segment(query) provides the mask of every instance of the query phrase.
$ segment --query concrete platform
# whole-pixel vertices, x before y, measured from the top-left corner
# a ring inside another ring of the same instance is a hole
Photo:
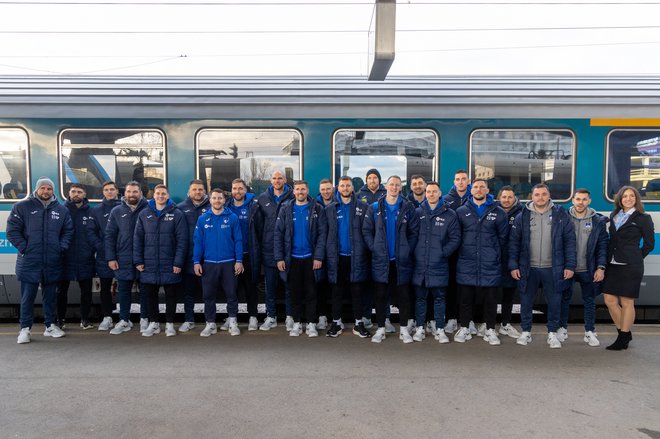
[[[338,338],[289,338],[282,325],[271,332],[248,332],[243,324],[240,337],[230,337],[226,332],[207,338],[199,337],[200,325],[190,333],[166,338],[163,333],[148,339],[135,330],[119,336],[72,327],[61,340],[42,337],[43,324],[34,326],[32,344],[16,345],[17,325],[0,325],[0,436],[10,438],[273,438],[373,438],[377,437],[446,438],[660,438],[660,326],[636,326],[633,331],[634,339],[627,351],[613,352],[587,346],[582,340],[582,329],[576,325],[569,328],[570,337],[562,349],[548,349],[543,326],[536,325],[532,344],[523,348],[507,337],[499,347],[491,347],[477,337],[464,344],[440,345],[430,337],[420,344],[404,345],[393,335],[379,345],[352,335],[350,329]],[[615,339],[614,327],[599,326],[603,346]]]

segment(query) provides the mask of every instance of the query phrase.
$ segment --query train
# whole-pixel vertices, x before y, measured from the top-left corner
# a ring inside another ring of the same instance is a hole
[[[336,182],[342,174],[352,177],[357,190],[363,184],[367,169],[378,168],[383,178],[400,174],[405,190],[412,174],[438,181],[444,193],[450,190],[456,169],[467,169],[471,178],[486,178],[493,193],[504,185],[512,185],[520,200],[528,200],[534,183],[547,183],[554,201],[567,206],[576,188],[586,187],[592,192],[592,207],[605,215],[613,210],[613,196],[623,184],[637,187],[654,222],[660,226],[660,77],[481,76],[393,77],[375,83],[361,77],[0,76],[0,308],[4,318],[16,316],[20,295],[15,269],[16,251],[6,239],[6,221],[13,204],[29,195],[39,177],[48,176],[55,180],[57,196],[63,201],[72,182],[86,185],[91,203],[100,201],[102,182],[114,179],[122,190],[126,181],[137,180],[148,198],[156,184],[166,183],[175,202],[185,199],[189,180],[199,178],[210,188],[229,188],[233,178],[242,177],[256,194],[266,189],[271,171],[281,168],[289,180],[305,178],[313,189],[323,177]],[[646,259],[638,313],[638,320],[660,320],[660,245]]]

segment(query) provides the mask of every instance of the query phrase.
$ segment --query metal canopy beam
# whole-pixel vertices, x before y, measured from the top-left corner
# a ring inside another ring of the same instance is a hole
[[[370,32],[369,62],[370,66],[369,81],[382,81],[386,78],[395,58],[395,30],[396,8],[396,0],[376,0],[375,9],[375,21],[374,32]]]

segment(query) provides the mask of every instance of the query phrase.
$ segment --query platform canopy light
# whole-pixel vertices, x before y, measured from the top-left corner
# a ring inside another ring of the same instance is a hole
[[[393,63],[395,56],[395,36],[396,0],[376,0],[375,6],[369,33],[369,81],[384,81]]]

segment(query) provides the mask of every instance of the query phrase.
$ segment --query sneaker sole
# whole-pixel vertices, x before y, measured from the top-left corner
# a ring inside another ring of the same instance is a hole
[[[359,332],[354,330],[355,331],[352,331],[354,335],[355,335],[361,338],[369,338],[372,336],[368,335],[364,335],[360,333]]]
[[[56,335],[50,333],[44,332],[43,336],[44,335],[46,337],[59,338],[63,338],[65,335],[66,334]]]
[[[372,336],[371,342],[376,343],[381,343],[382,341],[382,339],[373,338]]]

